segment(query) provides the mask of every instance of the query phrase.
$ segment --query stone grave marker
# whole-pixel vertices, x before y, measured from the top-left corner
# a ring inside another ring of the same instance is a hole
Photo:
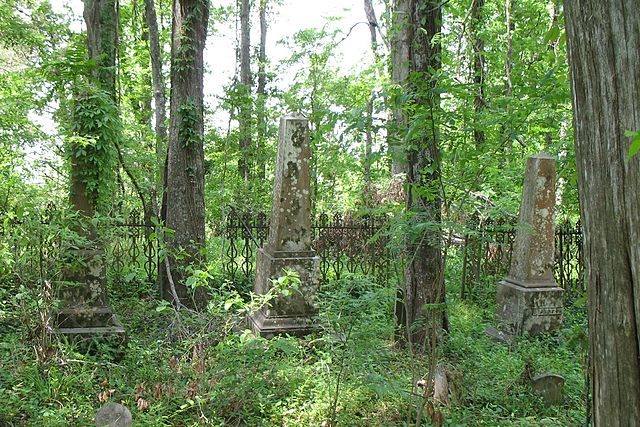
[[[256,277],[254,292],[261,295],[267,294],[273,285],[273,280],[283,276],[286,270],[293,270],[299,275],[300,281],[299,291],[295,291],[289,296],[278,297],[260,310],[249,316],[249,326],[257,333],[266,337],[285,334],[300,336],[307,334],[315,329],[313,318],[317,312],[314,299],[319,283],[319,260],[311,246],[312,236],[310,186],[310,151],[308,122],[305,118],[295,115],[288,115],[281,118],[274,184],[271,219],[268,241],[257,253],[256,264]]]
[[[66,282],[59,288],[58,295],[62,302],[62,307],[56,314],[53,332],[76,340],[88,338],[106,338],[116,345],[120,345],[126,343],[126,333],[124,328],[108,303],[107,296],[104,257],[104,253],[100,248],[73,250],[74,255],[81,261],[81,267],[73,270],[69,269],[64,274]]]
[[[531,377],[531,382],[534,392],[542,397],[546,406],[551,406],[563,404],[563,388],[565,380],[562,376],[551,373],[545,373],[532,378]]]
[[[101,407],[95,416],[96,427],[128,427],[132,425],[132,416],[128,408],[118,403],[110,402]]]
[[[555,226],[554,220],[555,200],[555,183],[556,179],[555,160],[544,152],[530,157],[527,160],[519,219],[512,255],[510,271],[507,277],[498,284],[497,293],[497,315],[498,329],[510,335],[534,335],[555,330],[561,326],[563,314],[563,289],[557,286],[553,275]]]

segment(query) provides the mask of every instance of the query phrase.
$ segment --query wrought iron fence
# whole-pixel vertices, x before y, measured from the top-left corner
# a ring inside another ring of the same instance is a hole
[[[370,216],[355,217],[348,215],[336,214],[330,215],[323,213],[314,218],[312,226],[313,238],[312,245],[320,259],[320,277],[322,283],[334,278],[338,279],[346,273],[361,273],[380,280],[387,280],[391,272],[391,258],[387,245],[387,239],[381,232],[384,223],[383,219]],[[225,217],[223,235],[225,246],[223,264],[224,271],[229,279],[235,281],[251,281],[255,274],[255,251],[267,241],[269,229],[269,221],[265,213],[232,209]]]
[[[462,275],[461,297],[463,297],[477,285],[481,283],[481,278],[488,276],[505,276],[509,270],[515,236],[515,225],[501,222],[483,224],[476,227],[465,235],[463,247],[464,253]],[[555,236],[555,253],[554,276],[559,286],[565,289],[567,297],[582,296],[586,291],[583,276],[584,268],[582,242],[582,231],[580,222],[573,224],[567,221],[556,227]]]
[[[320,259],[321,282],[340,278],[346,273],[361,273],[386,282],[393,273],[393,256],[388,246],[388,237],[384,231],[386,219],[372,216],[357,217],[338,214],[321,214],[313,219],[313,246]],[[141,213],[135,211],[123,218],[105,220],[99,228],[104,246],[108,280],[112,285],[124,288],[130,281],[155,283],[158,269],[158,243],[153,234],[153,225],[145,222]],[[59,211],[51,204],[43,212],[21,220],[0,219],[0,251],[10,254],[14,274],[26,280],[45,279],[55,263],[59,262],[65,247],[64,235],[54,230]],[[463,243],[462,296],[475,288],[487,276],[503,276],[508,273],[515,236],[514,226],[506,223],[488,223],[474,228],[465,235]],[[226,278],[236,283],[253,281],[255,273],[255,256],[257,249],[265,243],[268,237],[269,219],[264,213],[231,209],[224,219],[220,235],[222,239],[222,269]],[[556,227],[555,244],[555,279],[566,290],[568,296],[583,295],[585,291],[583,276],[582,231],[580,225],[566,222]]]
[[[61,268],[60,263],[65,257],[64,251],[75,246],[73,227],[72,223],[60,217],[63,211],[57,209],[55,205],[49,204],[43,212],[34,211],[18,219],[0,218],[0,242],[10,260],[12,279],[26,282],[52,279],[52,274]],[[124,218],[106,218],[98,223],[98,235],[104,249],[107,278],[111,285],[122,287],[128,282],[136,281],[154,283],[156,279],[158,260],[158,241],[152,236],[153,226],[145,222],[142,215],[137,211],[133,211]]]

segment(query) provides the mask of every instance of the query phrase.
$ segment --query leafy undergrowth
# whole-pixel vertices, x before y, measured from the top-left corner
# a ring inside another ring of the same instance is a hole
[[[352,278],[332,285],[325,293],[322,317],[326,329],[323,333],[303,339],[281,338],[270,340],[255,337],[247,331],[227,335],[210,328],[180,340],[172,340],[168,333],[173,317],[169,310],[157,311],[158,301],[131,298],[114,304],[128,331],[129,343],[123,355],[105,346],[90,354],[82,354],[68,344],[54,342],[46,361],[36,364],[33,343],[27,340],[27,330],[4,331],[0,345],[0,425],[91,426],[97,410],[107,401],[121,402],[131,409],[136,426],[244,425],[249,426],[317,426],[329,424],[335,402],[335,425],[352,426],[415,425],[416,400],[411,398],[412,384],[427,373],[427,360],[393,348],[391,314],[393,292],[360,279]],[[451,403],[443,409],[444,425],[543,426],[569,426],[583,424],[584,410],[582,359],[585,353],[577,336],[583,317],[569,312],[566,328],[555,335],[534,339],[522,339],[510,346],[493,342],[482,333],[491,322],[491,310],[469,301],[460,301],[452,297],[449,304],[451,334],[443,350],[444,360],[451,385]],[[527,377],[550,370],[565,376],[565,404],[547,409],[541,399],[531,392]]]

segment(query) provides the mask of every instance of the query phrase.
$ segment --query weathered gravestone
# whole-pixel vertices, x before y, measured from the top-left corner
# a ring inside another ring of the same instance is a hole
[[[563,401],[563,388],[565,380],[562,376],[551,373],[545,373],[531,378],[531,384],[534,392],[542,397],[546,406],[560,405]]]
[[[311,246],[312,237],[309,162],[310,164],[310,149],[308,124],[307,119],[293,115],[281,117],[279,143],[277,155],[269,236],[266,244],[258,251],[256,261],[256,278],[254,292],[260,295],[268,294],[273,285],[273,280],[283,276],[286,270],[296,271],[301,281],[298,291],[293,291],[291,295],[278,297],[249,317],[249,324],[255,332],[267,337],[284,334],[300,336],[307,334],[315,329],[313,318],[317,311],[314,301],[319,282],[319,260]]]
[[[96,427],[128,427],[132,425],[132,416],[129,409],[120,404],[111,402],[104,405],[97,413],[95,419],[96,423]]]
[[[534,335],[555,330],[561,326],[563,313],[563,289],[557,286],[553,275],[555,226],[554,220],[555,198],[555,160],[547,154],[542,153],[529,157],[527,160],[518,227],[514,244],[509,275],[497,285],[497,314],[498,328],[510,335]]]
[[[68,268],[65,272],[65,280],[58,292],[58,296],[62,302],[62,306],[56,317],[54,333],[69,337],[75,340],[79,339],[99,337],[111,340],[113,344],[123,344],[126,340],[126,332],[108,303],[107,298],[104,258],[104,251],[92,247],[92,249],[72,250],[75,268]]]
[[[72,182],[70,198],[73,207],[80,215],[81,220],[77,230],[78,234],[86,238],[85,247],[78,249],[69,249],[67,253],[69,258],[64,272],[64,280],[58,288],[57,293],[62,305],[54,320],[53,333],[68,337],[76,341],[97,338],[103,339],[114,345],[120,345],[126,343],[126,332],[108,303],[106,281],[104,251],[97,236],[96,229],[90,220],[95,214],[95,201],[89,196],[78,165],[73,162],[71,177]]]

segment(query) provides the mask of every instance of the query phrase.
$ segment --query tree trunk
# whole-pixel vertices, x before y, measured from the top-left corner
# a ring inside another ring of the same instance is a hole
[[[404,331],[404,339],[414,344],[416,350],[427,348],[435,344],[442,330],[447,328],[446,313],[444,309],[445,294],[441,242],[441,198],[437,116],[441,100],[434,90],[436,83],[433,73],[441,68],[441,45],[433,41],[435,36],[441,32],[441,3],[435,0],[425,2],[410,0],[410,26],[411,30],[410,71],[413,77],[409,91],[415,93],[416,115],[408,120],[423,120],[428,117],[427,130],[418,138],[408,142],[408,156],[406,210],[416,224],[427,224],[427,229],[416,236],[407,235],[406,246],[408,259],[405,274],[404,294],[398,307],[399,325]]]
[[[411,39],[412,32],[410,10],[413,0],[395,0],[392,17],[391,56],[391,75],[393,83],[404,87],[409,74]],[[392,102],[393,108],[393,123],[388,133],[388,149],[391,159],[391,176],[407,172],[406,158],[402,136],[407,132],[407,118],[400,99],[396,96]]]
[[[171,65],[171,110],[167,172],[167,213],[166,226],[174,232],[168,239],[171,273],[175,283],[177,294],[182,303],[189,306],[200,306],[206,299],[206,293],[203,288],[198,288],[192,300],[190,291],[183,282],[186,266],[198,263],[201,259],[201,251],[205,242],[204,167],[203,138],[204,134],[203,113],[203,59],[209,11],[208,0],[173,0],[173,15]],[[168,280],[163,280],[163,296],[169,300],[173,299]]]
[[[89,58],[95,61],[97,66],[92,74],[100,86],[100,88],[110,94],[115,101],[116,91],[116,47],[117,25],[116,0],[84,0],[84,9],[83,14],[87,27],[87,42]]]
[[[513,52],[511,26],[511,18],[512,0],[505,0],[506,28],[506,33],[507,49],[505,61],[505,85],[504,94],[506,98],[512,97],[512,87],[511,72]],[[513,139],[511,133],[511,102],[507,99],[507,120],[508,122],[502,125],[506,151],[505,159],[507,164],[509,164]]]
[[[367,105],[367,113],[365,129],[365,142],[363,160],[363,177],[364,185],[363,198],[366,205],[370,205],[371,197],[373,189],[371,179],[372,152],[373,142],[373,115],[375,96],[375,89],[372,89]],[[379,78],[378,67],[379,60],[377,36],[378,24],[372,2],[372,0],[364,0],[364,7],[370,31],[370,40],[372,53],[376,64],[376,78]]]
[[[87,46],[90,59],[96,62],[96,66],[92,72],[92,76],[98,88],[108,94],[111,99],[115,104],[116,84],[115,73],[116,51],[116,29],[117,25],[116,0],[85,0],[83,14],[87,28]],[[96,193],[89,190],[85,181],[85,168],[89,167],[84,163],[83,157],[73,157],[71,164],[71,177],[70,200],[74,208],[84,216],[91,217],[95,214],[97,201],[91,193]],[[82,121],[87,118],[79,118],[74,125],[78,133],[93,136],[91,131]],[[91,102],[84,99],[85,94],[76,94],[76,103]],[[88,232],[94,237],[94,229]],[[113,110],[104,114],[114,114]],[[91,124],[90,129],[96,128]],[[75,147],[71,147],[72,151],[75,151]]]
[[[166,116],[166,107],[165,84],[162,67],[162,60],[157,17],[155,7],[154,0],[145,0],[145,20],[148,30],[148,37],[152,78],[153,97],[155,106],[155,126],[156,142],[155,146],[156,158],[156,167],[155,190],[152,196],[153,210],[156,216],[159,210],[157,201],[159,196],[164,199],[165,190],[164,174],[167,145]]]
[[[240,135],[239,146],[240,154],[238,167],[240,175],[247,183],[250,179],[252,164],[251,146],[252,134],[251,136],[252,128],[251,124],[252,116],[252,100],[251,96],[252,88],[252,82],[250,66],[250,25],[249,21],[250,9],[250,0],[241,0],[240,21],[241,40],[240,53],[240,91],[241,97],[239,112],[239,131]]]
[[[472,0],[471,19],[470,31],[472,40],[473,54],[472,66],[473,82],[475,86],[474,107],[475,116],[474,123],[474,139],[475,143],[478,148],[484,144],[485,138],[485,134],[479,123],[479,118],[485,104],[484,84],[485,76],[484,41],[480,35],[483,24],[483,9],[485,4],[485,0]]]
[[[265,167],[266,125],[265,117],[266,101],[266,61],[267,63],[266,51],[267,23],[266,16],[267,0],[260,0],[259,16],[260,26],[260,39],[258,63],[257,103],[257,112],[256,116],[257,124],[257,145],[256,166],[257,178],[264,180],[266,172]]]
[[[594,426],[640,426],[640,162],[640,155],[627,160],[629,141],[624,131],[640,131],[640,39],[639,0],[565,0],[565,13],[574,109],[574,126],[581,211],[583,224],[589,325]]]

